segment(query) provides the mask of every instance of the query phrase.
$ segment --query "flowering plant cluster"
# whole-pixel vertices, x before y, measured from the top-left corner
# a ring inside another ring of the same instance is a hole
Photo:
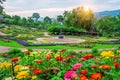
[[[110,51],[112,50],[107,51],[103,51],[96,53],[98,55],[95,55],[95,53],[85,53],[81,51],[81,50],[77,53],[73,51],[68,51],[65,49],[63,49],[56,52],[48,51],[32,51],[26,50],[22,52],[23,56],[18,56],[8,57],[11,55],[6,53],[1,54],[0,59],[2,59],[0,62],[0,76],[1,80],[119,80],[120,78],[120,50],[116,50]],[[17,55],[16,53],[15,55]]]

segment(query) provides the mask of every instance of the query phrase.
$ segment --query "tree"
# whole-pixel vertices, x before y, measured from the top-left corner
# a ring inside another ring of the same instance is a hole
[[[71,26],[78,27],[86,30],[87,31],[91,31],[93,26],[92,27],[94,19],[94,14],[91,9],[89,9],[86,11],[84,7],[79,7],[72,10],[72,11],[68,13],[67,18],[65,20],[66,25]]]
[[[51,18],[47,16],[44,18],[44,22],[48,24],[51,24],[52,22]]]
[[[58,15],[57,17],[57,21],[60,23],[63,23],[64,17],[62,15]]]
[[[32,18],[35,18],[37,21],[40,17],[39,13],[33,13]]]
[[[119,24],[120,20],[119,15],[117,16],[113,16],[109,15],[104,17],[103,17],[100,19],[96,21],[96,24],[95,22],[97,32],[98,32],[104,36],[116,36],[120,35],[119,29],[120,31],[120,25],[119,27],[120,23]]]
[[[0,15],[2,13],[4,8],[3,7],[1,4],[3,4],[3,2],[7,1],[5,0],[0,0]]]

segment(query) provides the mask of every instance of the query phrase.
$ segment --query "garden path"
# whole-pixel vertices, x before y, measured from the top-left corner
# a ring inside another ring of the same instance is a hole
[[[12,47],[10,47],[0,46],[0,53],[8,52]],[[113,50],[115,48],[108,48],[104,49],[98,49],[99,51],[104,50]],[[90,52],[92,50],[90,49],[87,49],[81,51],[83,52]],[[33,49],[34,51],[39,50],[49,50],[47,49]],[[75,52],[78,52],[82,50],[75,50]],[[21,50],[24,50],[26,48],[21,48]]]
[[[48,37],[51,36],[47,33],[49,32],[44,32],[44,36]]]

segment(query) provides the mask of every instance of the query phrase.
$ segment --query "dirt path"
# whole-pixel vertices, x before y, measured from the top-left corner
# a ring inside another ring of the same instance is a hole
[[[0,53],[4,53],[7,52],[11,49],[12,49],[12,47],[8,47],[0,46]],[[98,49],[98,51],[107,50],[113,50],[115,48],[108,48],[104,49]],[[91,49],[84,49],[86,50],[82,50],[82,52],[91,52]],[[35,51],[40,50],[44,51],[49,49],[33,49]],[[79,52],[81,50],[76,50],[74,51]],[[26,48],[21,48],[21,50],[24,50]]]
[[[0,53],[8,52],[11,48],[9,47],[0,46]]]
[[[47,33],[49,32],[44,32],[44,36],[48,37],[51,36]]]
[[[7,34],[5,34],[1,32],[0,31],[0,35],[5,36]]]

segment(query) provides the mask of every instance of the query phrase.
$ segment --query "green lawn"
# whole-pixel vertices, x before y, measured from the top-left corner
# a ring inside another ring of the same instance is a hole
[[[85,49],[89,49],[87,48],[83,48],[75,46],[62,45],[50,46],[30,46],[26,47],[21,45],[18,43],[14,41],[6,42],[0,40],[0,46],[4,46],[16,48],[27,48],[34,49],[32,48],[36,49],[34,48],[47,49],[63,49],[76,50],[80,50],[83,49],[81,50]],[[120,46],[120,44],[95,44],[97,45],[92,48],[100,49],[103,48],[101,49],[110,48],[115,48],[119,46]]]
[[[15,41],[5,42],[0,40],[0,46],[3,46],[14,47],[18,48],[25,47],[19,44]]]

